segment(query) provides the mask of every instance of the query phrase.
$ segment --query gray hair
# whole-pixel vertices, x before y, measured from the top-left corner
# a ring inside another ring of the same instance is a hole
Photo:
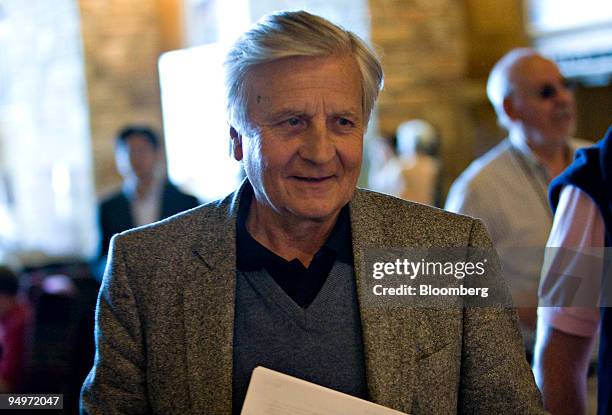
[[[500,125],[508,129],[511,127],[511,120],[507,115],[503,107],[504,100],[513,92],[514,87],[512,79],[512,71],[518,62],[528,57],[537,56],[541,56],[538,52],[530,48],[517,48],[512,50],[502,57],[494,66],[489,75],[487,83],[487,95],[496,112]]]
[[[248,121],[246,77],[248,73],[254,66],[289,57],[312,56],[350,55],[355,57],[362,77],[362,103],[365,119],[368,120],[378,95],[383,85],[383,73],[381,64],[373,51],[357,35],[338,26],[323,18],[304,11],[282,11],[264,17],[238,39],[228,53],[224,63],[225,71],[226,103],[230,124],[244,135],[252,127]]]

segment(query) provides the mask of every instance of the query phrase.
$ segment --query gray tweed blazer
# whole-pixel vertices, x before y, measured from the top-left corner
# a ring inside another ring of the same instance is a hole
[[[235,226],[240,194],[246,183],[239,190],[221,201],[202,206],[149,226],[125,232],[113,238],[111,254],[99,296],[96,315],[96,361],[83,386],[81,398],[81,412],[94,414],[145,413],[168,414],[232,414],[232,353],[236,265]],[[369,395],[374,402],[408,413],[452,414],[457,413],[493,414],[521,414],[542,413],[541,400],[525,357],[515,311],[510,308],[439,309],[398,307],[392,308],[368,307],[360,305]],[[471,218],[363,190],[357,190],[350,204],[354,264],[360,264],[364,249],[374,247],[440,247],[491,246],[482,222]],[[359,295],[365,279],[357,265],[355,271]]]

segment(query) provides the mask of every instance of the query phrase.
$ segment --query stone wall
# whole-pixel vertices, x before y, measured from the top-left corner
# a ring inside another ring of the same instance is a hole
[[[96,187],[99,193],[118,184],[120,179],[115,169],[113,150],[115,133],[123,124],[135,122],[151,124],[161,132],[161,117],[157,59],[163,51],[173,46],[168,40],[176,38],[176,30],[168,32],[161,18],[162,6],[171,11],[177,2],[142,0],[79,0],[88,87],[88,96],[95,170]]]
[[[387,136],[393,135],[398,125],[403,121],[419,117],[430,122],[438,128],[442,137],[442,157],[445,171],[453,175],[460,168],[458,160],[466,157],[468,152],[464,142],[470,126],[469,119],[463,100],[468,63],[466,40],[466,25],[463,2],[454,0],[370,0],[370,11],[372,19],[372,39],[381,54],[386,77],[384,90],[380,98],[378,110],[380,132]]]

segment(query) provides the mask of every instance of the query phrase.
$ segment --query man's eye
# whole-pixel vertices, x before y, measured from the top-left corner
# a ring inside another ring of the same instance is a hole
[[[296,117],[293,117],[286,120],[286,123],[290,126],[295,127],[300,125],[301,121],[300,119]]]
[[[338,126],[339,125],[345,127],[355,126],[354,125],[354,123],[350,120],[346,118],[341,117],[337,119]]]

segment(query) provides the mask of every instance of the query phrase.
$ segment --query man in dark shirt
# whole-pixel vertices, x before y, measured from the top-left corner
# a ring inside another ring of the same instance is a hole
[[[196,198],[182,192],[172,183],[164,178],[160,169],[162,153],[160,147],[159,138],[152,128],[145,126],[132,125],[122,128],[119,132],[116,139],[115,153],[118,170],[124,179],[123,188],[103,199],[99,206],[98,213],[101,240],[99,246],[100,251],[99,256],[104,262],[108,253],[110,241],[113,235],[135,227],[145,225],[195,207],[199,204]]]
[[[491,247],[483,225],[477,220],[356,188],[362,160],[363,138],[383,77],[380,61],[358,37],[324,19],[302,11],[278,13],[265,17],[235,43],[225,62],[230,137],[234,159],[242,162],[248,179],[229,197],[148,227],[114,236],[110,263],[102,285],[97,311],[96,362],[82,389],[82,411],[89,413],[149,413],[240,414],[252,369],[262,366],[408,413],[542,413],[539,396],[524,355],[514,309],[501,307],[479,308],[393,307],[391,303],[375,303],[367,287],[372,278],[362,262],[368,248],[420,248]],[[499,297],[508,298],[507,290],[502,286]]]

